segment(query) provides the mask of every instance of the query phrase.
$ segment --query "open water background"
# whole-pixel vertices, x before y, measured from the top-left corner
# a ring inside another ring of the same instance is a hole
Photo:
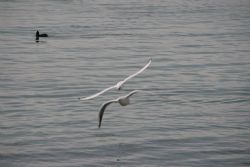
[[[217,167],[250,167],[250,9],[250,0],[244,0],[88,0],[0,0],[0,167],[79,167],[86,166],[101,167],[106,166],[157,167],[161,166],[190,167],[212,166]],[[125,84],[123,91],[110,91],[95,99],[86,102],[78,101],[78,97],[87,96],[111,85],[141,68],[147,61],[150,56],[153,60],[151,66],[145,71]],[[131,105],[124,107],[114,104],[110,105],[105,113],[102,128],[98,129],[98,111],[102,103],[125,94],[134,89],[141,89],[149,92],[139,93],[131,97]],[[35,30],[48,33],[50,37],[41,39],[39,43],[35,42]]]

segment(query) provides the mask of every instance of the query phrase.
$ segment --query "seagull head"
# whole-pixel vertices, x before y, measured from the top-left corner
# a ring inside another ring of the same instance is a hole
[[[120,98],[118,101],[121,106],[125,106],[129,104],[130,104],[130,102],[129,98],[125,97],[124,98]]]

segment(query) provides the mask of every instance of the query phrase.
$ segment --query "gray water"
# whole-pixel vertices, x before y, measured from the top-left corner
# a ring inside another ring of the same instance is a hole
[[[245,167],[250,166],[250,27],[250,1],[246,0],[91,0],[45,0],[41,1],[27,0],[0,0],[0,167],[83,167],[87,166],[100,167],[104,166],[143,167],[199,167],[203,166],[228,167]],[[79,102],[78,98],[90,95],[119,81],[141,68],[147,61],[150,56],[153,62],[148,69],[125,84],[122,91],[112,90],[92,100]],[[102,103],[125,94],[134,89],[145,90],[131,97],[131,105],[124,107],[112,103],[106,110],[101,129],[98,128],[98,112]],[[49,38],[41,38],[40,42],[35,42],[35,30],[49,34]]]

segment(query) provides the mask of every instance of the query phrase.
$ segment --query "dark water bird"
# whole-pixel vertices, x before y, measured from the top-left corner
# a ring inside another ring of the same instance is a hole
[[[39,37],[48,37],[48,34],[45,33],[41,34],[40,35],[39,31],[36,31],[36,41],[39,41]]]
[[[110,105],[112,103],[118,103],[122,106],[126,106],[126,105],[130,104],[130,99],[129,101],[130,96],[131,96],[138,92],[140,90],[134,90],[132,91],[128,94],[124,96],[122,96],[114,100],[111,100],[103,104],[100,109],[98,117],[99,119],[99,124],[98,126],[100,129],[102,120],[104,113],[104,112],[108,105]]]
[[[116,84],[109,87],[93,95],[86,97],[81,97],[78,99],[83,100],[89,100],[94,98],[104,93],[109,90],[114,89],[114,88],[118,90],[122,90],[121,89],[124,83],[131,79],[132,78],[136,76],[142,72],[151,64],[152,58],[149,58],[148,62],[139,70],[133,74],[129,76],[123,80],[116,83]]]

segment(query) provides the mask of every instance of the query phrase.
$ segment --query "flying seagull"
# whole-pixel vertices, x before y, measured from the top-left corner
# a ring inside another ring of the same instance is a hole
[[[109,87],[97,93],[87,97],[81,97],[78,99],[83,100],[89,100],[94,98],[106,92],[107,91],[108,91],[115,88],[115,89],[120,90],[121,90],[122,87],[124,83],[128,81],[130,79],[136,76],[142,72],[151,64],[152,58],[149,58],[149,59],[146,65],[138,71],[124,79],[124,80],[117,82],[116,84]]]
[[[101,124],[104,112],[108,105],[110,105],[112,103],[118,103],[122,106],[125,106],[129,104],[130,103],[129,98],[129,97],[138,92],[138,90],[134,90],[132,91],[128,94],[124,96],[118,98],[114,100],[109,101],[103,104],[100,109],[99,113],[98,117],[99,115],[99,124],[98,126],[100,129],[101,125]]]

